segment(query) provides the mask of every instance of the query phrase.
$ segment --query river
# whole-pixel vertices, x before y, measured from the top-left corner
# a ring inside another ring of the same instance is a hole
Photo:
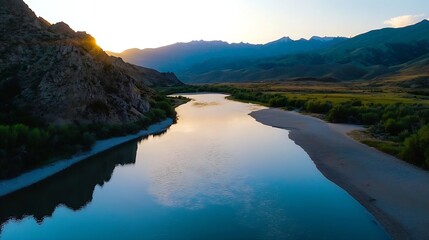
[[[223,94],[184,94],[194,100],[177,108],[178,121],[163,134],[125,144],[82,162],[38,184],[0,199],[0,239],[309,239],[388,239],[386,233],[366,210],[346,192],[325,178],[318,170],[305,151],[288,138],[288,131],[271,127],[259,123],[247,114],[263,107],[227,100]]]

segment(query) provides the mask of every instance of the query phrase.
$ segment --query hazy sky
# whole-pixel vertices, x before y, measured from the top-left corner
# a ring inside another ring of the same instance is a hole
[[[142,48],[157,47],[179,42],[187,42],[193,40],[221,40],[232,42],[266,43],[284,36],[289,36],[293,39],[308,38],[314,35],[321,36],[343,36],[350,37],[374,29],[390,26],[398,27],[411,24],[429,17],[429,0],[181,0],[28,0],[24,0],[37,14],[52,23],[63,21],[67,23],[75,30],[88,32],[96,38],[99,45],[106,50],[121,51],[130,48]]]

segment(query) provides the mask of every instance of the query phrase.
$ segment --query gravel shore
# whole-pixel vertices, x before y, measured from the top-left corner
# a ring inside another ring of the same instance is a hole
[[[268,125],[289,130],[289,137],[306,151],[319,169],[326,177],[344,189],[370,211],[383,226],[393,239],[429,239],[429,173],[412,165],[360,143],[347,136],[346,132],[362,128],[358,126],[338,124],[329,124],[319,119],[294,112],[290,112],[279,109],[265,109],[249,114],[259,122]]]

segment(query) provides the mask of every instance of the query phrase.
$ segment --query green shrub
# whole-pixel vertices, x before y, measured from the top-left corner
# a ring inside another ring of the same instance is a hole
[[[165,115],[169,117],[175,117],[175,111],[171,104],[169,102],[165,101],[161,101],[156,104],[156,108],[158,108],[164,111]]]
[[[417,133],[412,135],[405,140],[403,149],[401,153],[402,158],[408,161],[421,166],[425,167],[429,167],[429,124],[420,129]]]
[[[82,135],[81,143],[83,147],[84,150],[89,150],[94,144],[96,140],[96,138],[94,134],[93,133],[85,132]]]
[[[287,97],[280,95],[276,95],[269,99],[268,104],[271,107],[286,107],[288,101]],[[259,97],[261,97],[260,95]]]
[[[167,116],[164,110],[156,108],[152,108],[150,111],[150,117],[151,115],[150,119],[152,119],[154,121],[158,121],[166,118]]]
[[[333,107],[331,102],[326,102],[328,101],[323,102],[318,100],[310,100],[306,102],[305,106],[305,110],[308,112],[323,114],[328,113],[332,108]]]
[[[363,114],[362,112],[361,119],[363,124],[370,125],[375,124],[380,121],[380,115],[375,112],[364,112]]]
[[[339,123],[347,123],[350,117],[351,107],[348,105],[339,104],[339,105],[334,106],[329,112],[327,117],[330,122]]]
[[[384,124],[384,128],[386,132],[392,135],[396,135],[400,133],[401,132],[403,128],[403,124],[399,120],[391,118],[389,118]]]
[[[362,101],[357,99],[352,99],[350,102],[351,106],[363,106]]]

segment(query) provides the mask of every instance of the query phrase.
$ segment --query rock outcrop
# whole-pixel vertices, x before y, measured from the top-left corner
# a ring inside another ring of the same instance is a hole
[[[150,109],[149,101],[154,94],[151,86],[171,86],[183,84],[171,73],[160,73],[154,70],[136,66],[126,63],[122,59],[108,56],[96,43],[95,39],[90,35],[84,32],[76,32],[63,22],[52,25],[42,18],[38,18],[22,0],[0,0],[0,111],[27,112],[31,117],[50,124],[79,123],[126,123],[138,120]]]

